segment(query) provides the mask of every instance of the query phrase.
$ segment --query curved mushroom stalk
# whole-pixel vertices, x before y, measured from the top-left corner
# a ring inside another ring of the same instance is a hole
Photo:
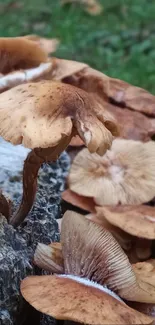
[[[49,162],[57,160],[58,156],[64,151],[70,142],[72,136],[70,136],[70,137],[62,139],[61,143],[60,144],[54,147],[48,148],[41,149],[43,148],[38,148],[31,151],[28,155],[24,163],[23,176],[23,194],[21,203],[19,208],[13,217],[11,219],[9,223],[15,227],[19,226],[24,220],[32,208],[36,193],[37,187],[37,180],[38,172],[41,166],[44,162]]]
[[[7,220],[9,220],[11,212],[10,211],[10,203],[12,202],[7,201],[6,197],[0,192],[0,213],[5,216]]]

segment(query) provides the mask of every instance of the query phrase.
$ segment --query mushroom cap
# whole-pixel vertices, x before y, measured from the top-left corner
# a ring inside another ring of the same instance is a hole
[[[56,51],[58,46],[59,46],[59,40],[57,39],[52,38],[54,39],[52,39],[44,38],[34,34],[30,35],[27,35],[23,37],[27,39],[28,39],[37,43],[37,45],[40,45],[38,46],[44,50],[42,51],[44,51],[49,54],[50,53],[52,53]]]
[[[108,122],[105,115],[105,122],[98,117],[94,109],[98,104],[91,96],[84,91],[73,86],[58,82],[46,81],[35,83],[30,83],[18,86],[1,94],[0,97],[0,135],[6,140],[16,145],[19,144],[23,144],[24,146],[32,149],[37,147],[44,148],[52,147],[58,145],[61,139],[69,137],[76,131],[80,136],[88,147],[91,152],[97,152],[102,155],[111,145],[113,138],[112,133],[115,133],[117,128],[113,120],[110,121],[110,126],[106,126]]]
[[[89,197],[93,197],[97,205],[103,206],[104,205],[131,204],[139,204],[150,201],[155,195],[155,143],[152,141],[145,143],[139,141],[120,139],[115,139],[112,144],[111,149],[106,152],[104,156],[100,157],[95,154],[90,154],[88,150],[86,149],[81,150],[76,156],[71,167],[68,179],[70,189],[77,194]]]
[[[0,72],[6,74],[14,70],[25,69],[26,69],[38,66],[41,63],[46,62],[47,58],[47,53],[35,42],[30,40],[23,37],[16,37],[14,38],[0,38]]]
[[[84,277],[106,286],[117,293],[122,297],[125,298],[128,293],[128,288],[134,288],[136,279],[128,259],[126,255],[113,236],[105,229],[87,219],[83,216],[75,212],[67,211],[62,218],[61,229],[61,238],[62,250],[64,261],[64,269],[66,274],[73,274],[77,276]]]
[[[105,101],[104,106],[114,117],[118,123],[119,125],[119,135],[121,138],[137,140],[145,142],[150,141],[152,137],[155,133],[155,118],[151,118],[139,112],[126,108],[121,108],[115,105],[109,104],[109,103]]]
[[[135,264],[132,264],[132,266],[137,278],[142,281],[146,283],[146,284],[150,284],[151,286],[155,288],[155,259],[151,259],[144,262],[139,262]]]
[[[138,206],[118,206],[114,207],[110,206],[96,207],[97,215],[101,219],[103,214],[103,218],[104,218],[110,223],[115,226],[132,235],[135,236],[142,238],[151,239],[155,239],[155,208],[147,205],[140,205]]]
[[[62,199],[67,202],[75,206],[87,211],[91,212],[95,212],[95,204],[92,198],[88,197],[81,196],[77,194],[69,189],[66,189],[62,194]]]
[[[151,116],[155,116],[155,96],[151,94],[147,91],[141,88],[133,86],[119,79],[112,78],[94,69],[87,67],[82,71],[78,73],[67,81],[76,86],[81,88],[100,96],[100,98],[112,103],[113,104],[120,107],[132,109],[132,110],[144,113]]]
[[[51,72],[50,77],[52,77],[52,79],[57,81],[64,80],[65,82],[65,78],[69,77],[70,76],[75,74],[80,71],[84,71],[82,70],[88,66],[88,65],[82,62],[74,61],[70,60],[66,60],[52,57],[50,61],[54,63],[54,68]]]
[[[61,226],[61,236],[62,252],[64,260],[64,267],[65,273],[82,277],[87,278],[100,284],[105,285],[111,290],[117,293],[121,297],[127,300],[132,301],[151,303],[155,303],[155,287],[139,278],[130,263],[126,255],[118,243],[109,231],[89,220],[83,216],[74,212],[68,211],[63,215]]]
[[[86,324],[98,325],[109,324],[151,324],[154,320],[150,317],[140,313],[124,304],[119,298],[107,289],[88,280],[72,276],[58,276],[55,275],[51,276],[32,276],[23,280],[21,284],[21,292],[25,299],[36,309],[57,319],[70,320]]]
[[[41,268],[42,268],[47,271],[49,271],[53,273],[63,273],[64,269],[63,262],[62,249],[61,244],[56,242],[57,243],[52,243],[49,245],[47,245],[40,243],[39,242],[36,248],[34,256],[34,260],[35,264]]]

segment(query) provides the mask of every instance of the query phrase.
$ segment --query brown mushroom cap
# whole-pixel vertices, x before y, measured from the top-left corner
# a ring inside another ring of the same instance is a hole
[[[141,262],[134,264],[132,264],[132,266],[137,278],[142,281],[146,283],[146,284],[150,284],[151,286],[155,288],[155,259],[150,259],[145,262]]]
[[[100,72],[89,67],[88,67],[71,78],[68,79],[68,82],[76,86],[86,90],[100,96],[100,98],[112,103],[117,106],[125,108],[129,108],[136,111],[145,113],[151,116],[155,116],[155,96],[151,94],[147,91],[141,88],[133,86],[123,81],[118,79],[112,78]]]
[[[24,146],[32,149],[37,147],[46,148],[56,146],[62,138],[70,137],[72,133],[75,133],[75,128],[91,152],[97,151],[99,154],[103,154],[111,145],[113,137],[112,133],[116,131],[116,126],[114,122],[110,120],[110,132],[106,127],[107,123],[105,115],[105,125],[104,124],[104,120],[97,116],[94,107],[99,104],[88,94],[84,91],[75,87],[57,82],[46,81],[35,83],[30,83],[18,86],[1,94],[0,97],[0,135],[6,140],[14,144],[23,144]]]
[[[57,319],[70,320],[82,323],[95,325],[112,324],[151,324],[154,320],[150,317],[140,313],[124,304],[119,298],[107,289],[88,280],[71,276],[32,276],[23,280],[21,284],[21,292],[25,299],[36,309]]]
[[[97,215],[101,220],[102,216],[107,220],[107,221],[113,225],[134,236],[135,236],[148,239],[155,239],[155,208],[147,205],[142,205],[138,206],[118,206],[114,207],[108,206],[100,207],[96,207]]]
[[[13,38],[0,38],[0,53],[1,57],[0,64],[0,72],[6,74],[14,70],[25,69],[35,67],[39,65],[41,63],[46,62],[47,58],[47,54],[40,46],[36,44],[36,42],[29,40],[23,37],[17,37]]]
[[[103,206],[104,205],[115,205],[119,203],[124,204],[139,204],[150,201],[155,195],[155,143],[152,141],[145,143],[139,141],[120,139],[114,139],[111,149],[107,151],[105,155],[102,158],[95,154],[90,154],[88,150],[84,149],[79,152],[75,158],[72,164],[68,180],[70,189],[77,194],[89,197],[93,197],[97,205]]]
[[[92,198],[88,197],[81,196],[77,194],[69,189],[66,189],[62,194],[62,199],[67,202],[75,206],[87,211],[91,212],[95,212],[95,204]]]

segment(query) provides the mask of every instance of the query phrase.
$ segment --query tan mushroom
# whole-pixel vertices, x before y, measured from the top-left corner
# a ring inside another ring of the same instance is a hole
[[[102,227],[90,221],[83,216],[74,212],[66,212],[62,220],[61,231],[61,239],[63,263],[62,265],[65,275],[75,275],[79,277],[86,278],[107,287],[126,300],[151,303],[155,303],[155,287],[139,278],[133,268],[124,252],[118,243],[111,234],[111,233]],[[39,258],[39,267],[40,265],[40,261],[46,259],[50,271],[55,273],[55,268],[54,264],[57,263],[55,256],[52,263],[49,263],[49,246],[47,246],[47,254],[45,245],[39,244],[35,253],[35,262],[38,254]]]
[[[107,151],[104,156],[100,157],[95,154],[90,154],[87,149],[84,149],[78,153],[73,162],[68,179],[69,187],[72,191],[80,195],[93,198],[97,205],[103,206],[104,205],[131,204],[138,204],[150,201],[155,195],[155,166],[154,162],[155,158],[155,143],[152,141],[145,143],[139,141],[120,139],[115,139],[110,150]]]
[[[83,70],[72,76],[71,76],[65,81],[74,85],[97,95],[101,98],[100,99],[108,102],[120,107],[127,108],[136,111],[144,113],[150,116],[150,117],[155,116],[155,96],[151,94],[147,91],[141,88],[133,86],[123,81],[118,79],[112,78],[90,67],[88,67]]]
[[[110,147],[113,139],[113,134],[117,132],[117,127],[113,120],[109,121],[111,124],[106,127],[109,117],[102,118],[95,113],[94,108],[99,104],[91,96],[84,91],[75,87],[57,82],[44,81],[36,83],[30,83],[15,87],[5,92],[0,95],[0,134],[5,140],[10,142],[15,145],[20,144],[32,149],[27,158],[24,165],[23,178],[23,184],[24,190],[22,202],[18,212],[13,218],[11,223],[18,225],[26,216],[32,206],[36,191],[38,169],[39,169],[42,163],[56,160],[59,155],[68,145],[75,134],[79,134],[85,144],[91,152],[96,152],[101,155]]]
[[[36,42],[27,39],[23,37],[15,37],[13,38],[0,38],[0,55],[1,59],[0,64],[0,71],[2,74],[6,74],[10,72],[15,70],[32,68],[33,67],[37,67],[39,64],[47,61],[47,53],[39,46],[37,46]]]
[[[118,206],[111,206],[95,207],[96,213],[91,214],[86,217],[104,227],[111,232],[125,251],[129,258],[130,262],[134,263],[136,262],[145,260],[151,257],[152,253],[152,241],[155,237],[153,219],[155,212],[154,208],[146,205],[138,206],[127,206],[122,205]]]
[[[63,259],[62,252],[62,248],[60,243],[54,242],[56,243],[52,243],[49,245],[47,245],[39,243],[37,246],[36,251],[34,255],[34,263],[40,267],[41,268],[47,271],[51,271],[54,273],[62,274],[64,271]]]
[[[24,298],[35,308],[40,311],[57,319],[70,320],[81,323],[94,325],[113,324],[150,324],[153,322],[152,318],[136,311],[127,306],[122,300],[112,292],[106,288],[91,281],[74,276],[56,275],[51,276],[32,276],[23,280],[21,284],[21,292]]]
[[[132,206],[128,206],[124,205],[126,206],[115,206],[117,207],[110,206],[96,207],[97,215],[97,217],[101,219],[103,215],[107,221],[113,225],[134,236],[138,237],[152,240],[155,239],[155,208],[151,206],[146,205]]]
[[[46,74],[51,68],[52,63],[48,61],[48,53],[43,48],[37,41],[33,41],[24,37],[16,37],[12,38],[0,38],[0,71],[1,75],[0,80],[0,92],[4,91],[19,84],[27,82],[39,77],[46,71]]]

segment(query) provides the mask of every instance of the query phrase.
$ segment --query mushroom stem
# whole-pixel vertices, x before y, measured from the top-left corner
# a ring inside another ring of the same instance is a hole
[[[24,163],[23,174],[23,195],[21,203],[18,210],[17,211],[13,217],[11,219],[9,223],[15,227],[19,226],[24,220],[32,208],[36,193],[37,187],[37,177],[39,169],[44,162],[48,162],[57,160],[58,156],[60,155],[62,151],[64,151],[70,142],[72,136],[68,137],[64,137],[61,141],[57,146],[49,148],[37,148],[31,151],[28,155]]]
[[[0,192],[0,213],[5,216],[7,220],[9,220],[10,214],[10,205],[9,203],[3,194]]]
[[[32,206],[34,201],[37,187],[37,177],[39,169],[44,160],[37,156],[34,150],[32,150],[28,155],[24,163],[23,174],[23,195],[21,203],[19,208],[15,214],[10,220],[10,224],[16,227],[17,226],[23,221],[31,209]]]

